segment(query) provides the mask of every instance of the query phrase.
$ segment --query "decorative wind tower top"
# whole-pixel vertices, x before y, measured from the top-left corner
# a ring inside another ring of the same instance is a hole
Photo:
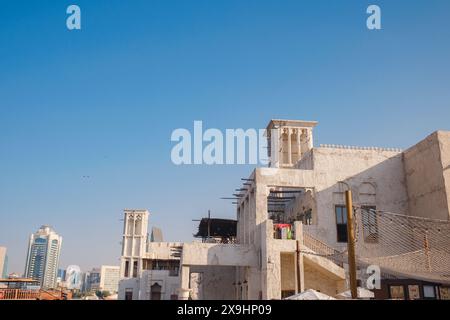
[[[271,120],[266,129],[267,130],[268,148],[268,155],[270,160],[269,167],[278,168],[290,168],[295,166],[295,165],[304,155],[306,153],[313,148],[313,128],[319,123],[315,121],[289,120],[274,120]]]

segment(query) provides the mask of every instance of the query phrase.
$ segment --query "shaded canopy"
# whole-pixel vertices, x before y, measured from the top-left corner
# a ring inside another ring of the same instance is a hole
[[[204,238],[208,237],[208,227],[209,229],[209,237],[235,237],[237,232],[237,220],[226,219],[202,218],[199,224],[198,231],[195,237],[199,237]]]

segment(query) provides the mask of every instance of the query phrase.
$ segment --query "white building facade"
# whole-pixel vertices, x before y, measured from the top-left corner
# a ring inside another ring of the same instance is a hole
[[[118,287],[120,276],[120,266],[115,266],[103,265],[98,268],[94,268],[90,271],[84,274],[84,283],[82,289],[83,292],[85,292],[108,291],[110,294],[114,294],[118,292]]]
[[[118,266],[112,266],[102,265],[100,268],[100,278],[99,289],[102,291],[107,291],[111,293],[111,294],[119,292],[118,291],[118,287],[120,272],[120,267]]]
[[[150,243],[147,236],[148,210],[125,210],[119,299],[240,299],[280,299],[308,289],[313,289],[334,296],[348,288],[347,275],[343,265],[326,257],[325,253],[342,252],[347,248],[346,214],[344,192],[351,188],[355,208],[369,212],[381,211],[448,221],[450,217],[450,132],[438,131],[407,150],[330,145],[314,146],[313,131],[317,121],[271,120],[267,128],[270,164],[267,168],[256,168],[244,182],[233,200],[237,203],[237,227],[236,242],[232,244],[214,243]],[[369,215],[363,220],[361,240],[375,246],[378,240],[383,244],[384,231],[373,216]]]
[[[120,274],[120,281],[118,298],[122,300],[164,300],[177,299],[180,286],[179,273],[179,256],[177,255],[182,244],[178,243],[152,242],[148,234],[148,226],[149,212],[144,209],[139,210],[127,209],[124,212],[124,224],[122,244],[122,250]]]

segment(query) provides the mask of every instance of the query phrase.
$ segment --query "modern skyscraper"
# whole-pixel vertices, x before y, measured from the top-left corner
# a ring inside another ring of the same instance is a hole
[[[86,283],[85,288],[86,292],[94,292],[98,290],[100,290],[100,280],[101,272],[100,268],[93,268],[91,271],[87,272]]]
[[[84,288],[85,291],[107,291],[113,294],[118,292],[118,287],[120,270],[120,266],[111,266],[103,265],[99,268],[93,268],[88,274]]]
[[[118,287],[120,271],[120,267],[118,266],[101,266],[100,279],[100,287],[99,285],[100,290],[104,291],[108,291],[112,294],[118,292]]]
[[[0,247],[0,278],[7,278],[7,273],[8,257],[6,253],[7,249],[6,247]]]
[[[44,225],[35,233],[30,235],[25,271],[25,277],[39,280],[42,288],[56,288],[57,276],[58,267],[62,241],[62,237],[57,234],[51,226]]]
[[[62,282],[64,282],[66,279],[66,270],[64,269],[58,269],[57,274],[57,279]]]
[[[76,265],[71,265],[67,267],[65,281],[65,285],[67,289],[72,290],[81,290],[82,284],[82,273],[80,267]]]

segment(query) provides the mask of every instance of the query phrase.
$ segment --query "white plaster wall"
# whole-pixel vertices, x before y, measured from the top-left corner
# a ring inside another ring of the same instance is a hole
[[[255,178],[254,217],[249,212],[246,222],[239,225],[247,229],[255,228],[255,249],[261,257],[261,269],[251,271],[248,296],[257,300],[261,291],[263,299],[279,299],[281,295],[281,277],[280,252],[296,252],[296,242],[292,240],[280,240],[272,239],[273,229],[273,222],[267,218],[267,198],[270,188],[277,186],[307,188],[311,190],[307,196],[303,195],[290,208],[295,211],[305,206],[313,207],[313,222],[316,226],[309,226],[309,230],[314,230],[319,238],[331,245],[337,247],[345,247],[346,244],[337,244],[335,213],[334,208],[335,204],[344,204],[344,187],[339,181],[346,181],[354,191],[354,199],[355,205],[368,203],[376,205],[378,209],[395,212],[403,213],[407,212],[407,197],[401,152],[382,150],[358,150],[338,148],[316,148],[307,153],[305,159],[299,162],[298,166],[304,169],[257,168],[251,177]],[[369,195],[359,196],[359,189],[366,191],[368,183],[375,188],[376,195]],[[336,281],[342,281],[329,278],[327,291],[335,291],[338,285]],[[309,278],[309,284],[314,283],[314,277],[324,276],[319,273]],[[247,201],[245,196],[242,202],[248,206],[252,206]],[[241,230],[240,235],[245,234],[246,230]],[[253,218],[249,227],[249,217]],[[259,281],[255,279],[255,275],[259,275]],[[242,210],[239,218],[243,217]]]
[[[281,290],[289,290],[296,291],[296,283],[297,279],[296,274],[296,262],[297,264],[295,253],[284,253],[280,253],[281,259],[280,257],[281,269]]]
[[[314,149],[311,149],[303,155],[303,157],[297,163],[295,166],[295,168],[303,170],[313,170],[314,168],[314,164],[313,160],[312,151]]]
[[[450,132],[444,132],[440,131],[432,134],[411,148],[404,152],[404,157],[405,169],[409,200],[409,209],[411,215],[444,220],[449,220],[450,182],[450,174],[449,170],[450,160]]]
[[[125,300],[125,293],[127,289],[132,289],[133,291],[133,300],[139,300],[140,282],[139,278],[130,278],[128,279],[123,279],[119,281],[118,300]]]
[[[183,265],[200,265],[223,266],[258,266],[258,259],[254,245],[241,245],[219,244],[197,243],[185,243],[183,247],[182,262]]]
[[[225,266],[193,266],[189,268],[191,273],[201,273],[200,281],[199,285],[201,288],[202,295],[202,299],[209,300],[235,300],[235,274],[236,272],[235,267]]]
[[[271,299],[281,299],[281,253],[295,253],[297,248],[296,240],[285,240],[273,239],[273,224],[272,220],[267,220],[260,225],[261,243],[261,279],[260,277],[262,295],[262,299],[266,300]],[[259,291],[249,291],[250,298],[254,298],[255,296],[259,295]]]
[[[346,181],[352,187],[354,205],[364,205],[359,200],[359,195],[358,191],[362,184],[369,182],[375,186],[376,192],[375,203],[376,209],[399,213],[406,213],[408,208],[402,157],[401,153],[397,152],[380,150],[358,150],[346,149],[318,148],[313,150],[314,155],[315,193],[317,208],[317,236],[333,246],[340,247],[347,246],[337,242],[336,222],[334,206],[340,204],[345,204],[344,193],[346,187],[338,181]]]
[[[438,135],[441,149],[441,159],[443,171],[445,187],[446,192],[447,196],[447,219],[450,219],[450,162],[450,132],[438,131]]]
[[[299,187],[312,188],[316,202],[316,207],[313,211],[313,220],[317,225],[310,229],[315,229],[318,237],[331,245],[339,247],[346,245],[337,243],[336,224],[334,206],[338,204],[344,204],[344,186],[338,182],[345,181],[354,189],[354,199],[355,205],[361,204],[359,200],[358,190],[363,183],[369,182],[376,186],[376,205],[378,209],[394,212],[407,213],[407,196],[405,184],[405,177],[403,167],[402,154],[396,151],[351,149],[337,148],[314,148],[310,153],[314,163],[314,170],[289,169],[261,168],[256,169],[255,173],[257,188],[262,189],[265,185],[267,190],[271,186]],[[262,196],[256,201],[260,203],[261,212],[256,214],[259,216],[267,215],[267,200]]]
[[[177,247],[181,247],[185,244],[178,242],[149,242],[147,246],[147,252],[145,253],[144,258],[151,259],[171,260],[175,260],[179,259],[172,256],[173,251],[171,250],[176,248]]]
[[[178,277],[169,276],[169,271],[163,270],[147,270],[142,272],[142,276],[138,278],[124,279],[120,280],[119,285],[118,300],[125,300],[125,293],[127,289],[133,289],[133,300],[150,300],[151,285],[158,283],[161,287],[161,300],[170,300],[172,294],[177,294],[180,283],[180,278]]]
[[[180,286],[180,278],[177,276],[170,276],[169,271],[165,270],[147,270],[142,273],[140,280],[140,289],[139,300],[150,300],[151,294],[151,286],[156,283],[161,286],[161,300],[170,300],[171,295],[176,295]]]
[[[310,208],[314,212],[316,212],[316,206],[315,199],[313,195],[314,191],[313,190],[309,190],[304,193],[297,195],[295,200],[293,200],[291,204],[286,207],[286,215],[288,219],[297,218],[297,213],[306,213]],[[312,214],[312,223],[315,224],[317,223],[316,214]]]
[[[315,266],[305,263],[304,271],[305,273],[305,289],[313,289],[331,296],[335,296],[337,294],[346,291],[346,284],[345,280],[338,280],[332,279],[327,276],[323,273],[318,270]]]

